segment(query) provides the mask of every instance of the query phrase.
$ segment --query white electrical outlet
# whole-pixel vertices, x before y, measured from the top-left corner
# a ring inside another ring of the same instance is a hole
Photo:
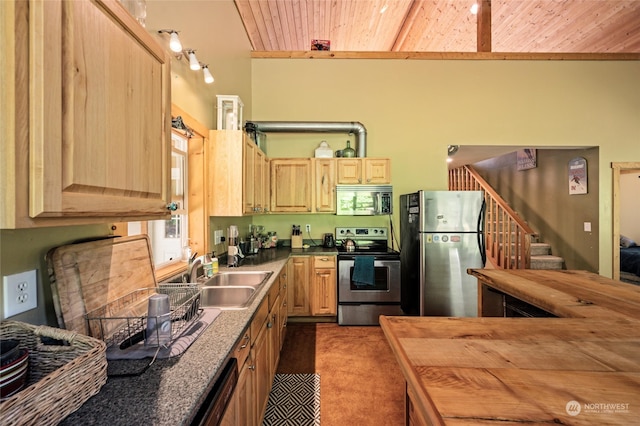
[[[223,231],[221,230],[215,230],[214,233],[214,245],[221,244],[223,235]]]
[[[32,270],[3,277],[3,310],[5,318],[13,316],[37,307],[37,270]]]
[[[306,224],[306,232],[309,233],[310,233],[311,229],[311,225],[310,224]]]

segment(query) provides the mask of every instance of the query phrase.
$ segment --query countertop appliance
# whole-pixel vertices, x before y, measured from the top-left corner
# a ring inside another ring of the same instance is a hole
[[[403,315],[400,305],[401,299],[401,275],[400,254],[388,246],[388,229],[375,227],[337,227],[335,233],[336,237],[337,261],[338,301],[338,325],[379,325],[379,315]],[[346,246],[341,243],[348,238],[355,242],[355,248],[348,251]]]
[[[467,268],[483,268],[486,260],[484,242],[484,199],[482,191],[419,191],[414,193],[401,195],[400,200],[402,287],[402,309],[407,315],[473,317],[477,316],[477,283],[475,278],[467,274]]]
[[[323,237],[323,247],[326,248],[334,248],[335,246],[335,242],[334,235],[331,233],[325,233]]]
[[[393,192],[391,185],[336,185],[336,215],[351,215],[355,216],[364,215],[381,215],[392,214],[393,210],[392,208]]]

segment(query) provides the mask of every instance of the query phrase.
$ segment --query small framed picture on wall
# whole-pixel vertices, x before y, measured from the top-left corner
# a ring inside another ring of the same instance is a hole
[[[516,151],[517,170],[525,170],[535,168],[537,165],[536,153],[536,149],[528,148]]]
[[[585,194],[588,192],[587,177],[587,163],[585,158],[577,157],[569,161],[568,168],[569,190],[569,194],[573,195],[578,194]]]

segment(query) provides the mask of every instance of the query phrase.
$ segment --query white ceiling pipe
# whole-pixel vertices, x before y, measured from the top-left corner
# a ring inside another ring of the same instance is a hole
[[[247,121],[247,129],[253,128],[256,131],[267,133],[273,132],[286,133],[341,133],[354,134],[356,137],[356,157],[366,157],[366,129],[362,123],[358,122],[303,122],[257,121]]]

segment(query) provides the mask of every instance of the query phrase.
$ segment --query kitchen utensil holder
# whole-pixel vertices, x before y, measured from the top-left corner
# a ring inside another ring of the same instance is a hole
[[[168,347],[186,329],[198,318],[202,310],[200,306],[200,292],[196,284],[168,284],[153,288],[145,288],[136,290],[105,305],[87,314],[86,318],[91,335],[104,341],[108,347],[121,344],[146,329],[147,323],[150,318],[156,322],[162,322],[162,317],[149,317],[145,311],[145,315],[137,315],[129,308],[142,305],[146,307],[150,297],[155,294],[167,294],[169,297],[172,339],[161,346]],[[162,341],[157,334],[155,342]]]
[[[56,425],[81,406],[90,398],[98,393],[107,380],[106,344],[100,340],[72,331],[46,326],[37,326],[16,321],[1,321],[0,326],[0,339],[15,339],[20,341],[20,347],[29,350],[29,371],[25,388],[0,402],[0,423],[4,426],[13,426],[29,424],[48,425]]]
[[[291,238],[291,248],[302,248],[303,246],[303,239],[301,235],[292,235]]]

